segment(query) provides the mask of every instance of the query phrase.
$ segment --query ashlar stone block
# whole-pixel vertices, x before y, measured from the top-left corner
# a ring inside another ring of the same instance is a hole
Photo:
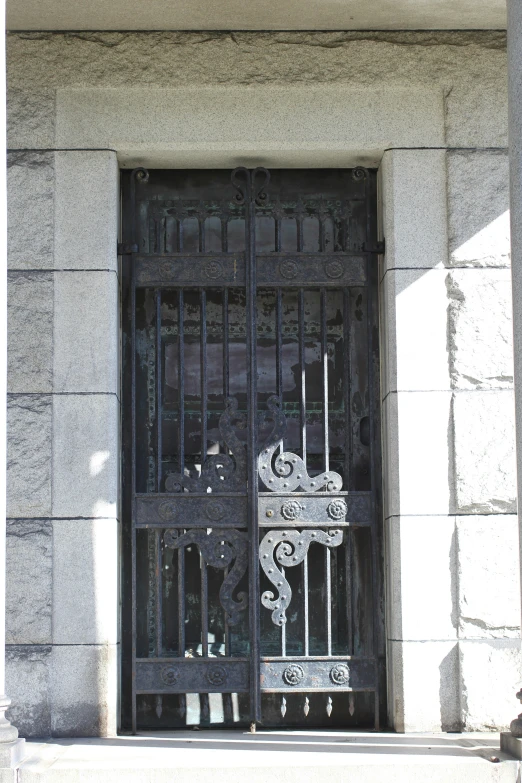
[[[483,638],[487,639],[520,638],[520,581],[518,547],[518,527],[516,515],[506,514],[485,516],[461,515],[456,517],[458,550],[459,620],[459,638]]]
[[[451,378],[454,388],[473,389],[507,388],[513,386],[513,345],[511,275],[508,269],[460,269],[449,272],[446,281],[449,301],[448,314],[448,347]]]
[[[448,435],[450,423],[451,391],[429,392],[390,392],[385,399],[383,406],[383,433],[384,497],[385,517],[405,515],[425,516],[434,514],[446,516],[451,510],[451,487],[448,468],[450,456]]]
[[[51,397],[47,395],[15,395],[8,398],[7,409],[7,516],[12,518],[21,517],[49,517],[51,513],[51,448],[52,404]]]
[[[50,685],[52,705],[51,727],[53,736],[60,737],[82,737],[115,735],[117,730],[118,690],[118,647],[114,645],[101,645],[97,646],[83,645],[72,646],[66,645],[53,646]]]
[[[383,206],[382,229],[386,242],[385,269],[400,268],[417,268],[432,269],[445,267],[447,260],[446,166],[444,150],[391,150],[384,153],[380,170]]]
[[[456,642],[448,641],[391,641],[389,645],[389,661],[391,672],[390,716],[394,729],[399,732],[458,731],[460,727],[458,664],[458,651]]]
[[[79,395],[69,394],[65,395],[55,395],[53,407],[53,516],[65,518],[78,517],[113,518],[117,516],[119,447],[119,402],[114,394],[93,394]]]
[[[389,583],[388,598],[388,634],[394,640],[455,640],[457,636],[456,619],[457,591],[457,548],[454,516],[430,516],[424,517],[412,516],[408,517],[392,517],[386,521]],[[428,546],[429,557],[421,556]]]
[[[516,513],[516,484],[514,426],[514,404],[512,391],[508,390],[488,391],[458,392],[454,394],[452,407],[455,477],[455,498],[456,508],[460,513],[477,514]]]
[[[92,520],[53,520],[53,559],[54,567],[53,590],[53,643],[58,644],[109,644],[118,642],[118,575],[119,569],[118,546],[118,522],[112,518]]]
[[[450,151],[448,155],[448,207],[450,264],[457,266],[505,267],[510,265],[509,185],[508,154],[502,151],[485,152],[481,151]]]
[[[8,267],[12,269],[38,269],[53,268],[54,229],[54,152],[19,151],[8,154],[7,186],[8,190]]]
[[[8,278],[8,391],[15,393],[43,393],[52,391],[53,321],[53,278],[51,272],[10,272]]]
[[[383,352],[382,388],[384,395],[390,391],[409,391],[418,390],[429,391],[446,390],[450,388],[447,351],[447,295],[445,283],[445,270],[400,269],[387,271],[381,284]]]
[[[6,690],[12,703],[7,713],[7,717],[18,729],[21,736],[26,737],[49,737],[51,733],[50,667],[52,647],[40,645],[7,645],[6,650]]]
[[[11,519],[7,521],[6,550],[6,644],[49,644],[52,640],[51,618],[53,557],[52,552],[52,528],[49,520]]]
[[[462,729],[466,731],[495,731],[508,727],[516,712],[514,695],[520,684],[522,671],[521,667],[520,638],[510,640],[463,640],[459,642],[459,664],[461,680],[460,690],[461,694]]]
[[[102,151],[77,151],[57,152],[55,158],[56,180],[55,205],[55,265],[57,269],[92,269],[117,271],[117,250],[119,195],[119,176],[116,152]]]
[[[54,391],[59,392],[106,392],[117,394],[119,390],[119,337],[118,280],[115,272],[88,272],[55,272],[54,325]]]

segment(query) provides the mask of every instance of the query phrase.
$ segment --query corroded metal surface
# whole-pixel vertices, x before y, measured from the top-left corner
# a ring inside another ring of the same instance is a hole
[[[231,172],[163,172],[140,169],[124,173],[123,299],[124,309],[124,599],[123,716],[130,728],[171,728],[192,723],[213,724],[219,699],[218,722],[227,725],[378,725],[383,671],[379,506],[377,291],[376,176],[364,169],[316,172],[251,170],[240,167]]]

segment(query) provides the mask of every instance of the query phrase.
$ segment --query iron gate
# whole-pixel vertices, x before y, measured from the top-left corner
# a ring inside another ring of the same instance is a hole
[[[192,725],[294,725],[379,726],[380,684],[383,680],[382,609],[380,586],[379,472],[376,197],[376,173],[365,169],[322,171],[247,170],[174,172],[139,169],[123,173],[123,360],[124,530],[123,717],[131,729]]]

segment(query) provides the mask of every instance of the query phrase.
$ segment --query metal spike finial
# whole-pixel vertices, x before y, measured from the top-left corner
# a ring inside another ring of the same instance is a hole
[[[355,712],[355,703],[354,694],[350,692],[349,697],[349,713],[352,717],[353,716]]]
[[[303,710],[304,712],[305,717],[307,717],[308,716],[310,707],[309,706],[309,701],[308,697],[305,697],[305,701]]]
[[[329,696],[328,695],[326,710],[328,717],[330,717],[332,713],[333,706],[332,702],[332,698]]]
[[[283,695],[281,705],[281,714],[283,719],[286,713],[286,699]]]
[[[163,710],[163,700],[161,695],[156,695],[155,702],[155,710],[158,720],[161,719],[162,714]]]

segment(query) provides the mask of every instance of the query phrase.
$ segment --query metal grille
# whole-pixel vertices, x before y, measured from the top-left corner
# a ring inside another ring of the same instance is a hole
[[[231,172],[124,171],[123,309],[124,575],[123,722],[133,730],[191,725],[379,726],[383,672],[379,507],[377,284],[375,173],[361,168],[338,171],[269,171],[239,168]]]

